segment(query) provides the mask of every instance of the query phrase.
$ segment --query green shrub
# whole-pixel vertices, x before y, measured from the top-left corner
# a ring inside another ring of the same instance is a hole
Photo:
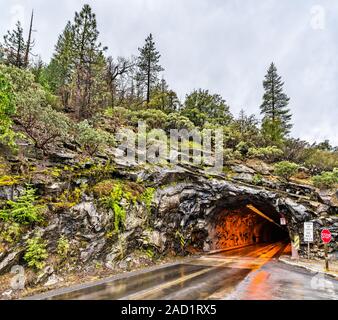
[[[108,108],[105,112],[105,116],[109,117],[109,118],[113,119],[114,123],[119,127],[120,126],[126,126],[129,124],[131,116],[133,113],[133,111],[123,107],[116,107],[112,108]]]
[[[323,189],[328,188],[332,188],[336,185],[338,184],[338,168],[336,168],[331,172],[324,172],[320,175],[314,176],[312,179],[313,182],[316,187]]]
[[[60,257],[64,258],[68,255],[70,247],[69,241],[63,234],[59,239],[57,245],[57,253]]]
[[[240,155],[246,156],[249,151],[250,148],[248,143],[243,141],[239,142],[236,146],[236,151],[240,152],[242,154]]]
[[[17,223],[26,225],[42,221],[41,213],[45,206],[37,205],[37,198],[35,194],[35,190],[28,186],[27,186],[23,194],[16,199],[16,201],[8,200],[6,203],[6,208],[1,210],[0,211],[0,218],[5,221],[13,221]]]
[[[291,162],[285,161],[281,161],[283,162],[276,163],[274,167],[274,171],[276,175],[288,181],[294,174],[296,174],[299,168],[300,167],[296,164]]]
[[[238,151],[233,151],[233,149],[229,148],[225,148],[223,151],[223,157],[225,161],[242,159],[242,154]]]
[[[45,266],[45,260],[47,259],[48,255],[46,247],[47,246],[44,240],[40,237],[37,236],[35,237],[27,240],[26,244],[27,244],[26,250],[24,256],[24,260],[27,262],[28,266],[36,269],[39,270],[43,269]]]
[[[221,125],[225,125],[229,124],[232,118],[229,108],[224,99],[218,94],[210,94],[208,90],[199,89],[194,91],[187,95],[181,112],[183,116],[187,117],[195,125],[201,127],[207,122],[214,124]]]
[[[18,223],[12,222],[10,223],[5,223],[0,234],[0,243],[3,242],[12,243],[16,242],[19,238],[21,233],[21,227]]]
[[[334,152],[330,151],[315,149],[309,149],[308,153],[310,153],[305,161],[305,165],[310,168],[319,170],[320,171],[331,171],[335,168],[338,168],[338,152]]]
[[[127,198],[127,201],[131,199],[131,194],[127,193],[124,192],[122,187],[120,183],[117,183],[114,187],[112,191],[109,196],[107,196],[101,199],[101,201],[106,208],[108,209],[112,209],[114,213],[114,229],[117,234],[121,229],[121,227],[124,228],[124,224],[126,217],[126,211],[123,205],[121,205],[121,201],[125,198]]]
[[[16,146],[15,139],[16,135],[12,128],[13,123],[12,118],[16,111],[14,103],[14,98],[11,87],[9,82],[1,72],[0,69],[0,142],[13,148]]]
[[[86,190],[87,186],[86,184],[81,184],[81,186],[76,188],[72,190],[71,189],[67,189],[57,198],[57,202],[53,203],[54,207],[58,209],[67,209],[75,206],[80,203],[83,195]]]
[[[53,100],[51,94],[35,81],[32,73],[26,70],[8,66],[0,65],[0,73],[5,75],[9,82],[13,92],[16,111],[14,115],[11,110],[12,117],[18,125],[19,129],[21,130],[32,140],[36,147],[46,151],[47,147],[57,141],[64,141],[67,136],[69,127],[69,120],[67,116],[59,112],[54,109]],[[56,101],[58,99],[54,97]]]
[[[145,252],[149,259],[153,259],[155,255],[154,249],[152,248],[147,248]]]
[[[267,146],[269,147],[257,148],[249,148],[248,153],[248,157],[252,158],[256,158],[269,161],[274,161],[279,158],[283,155],[283,151],[278,148],[275,146]]]
[[[121,226],[124,227],[124,225],[126,217],[126,212],[124,208],[119,204],[115,202],[113,203],[114,219],[114,229],[117,234],[120,230]]]
[[[76,126],[75,131],[75,135],[76,141],[80,144],[81,148],[91,156],[101,149],[104,145],[114,145],[115,142],[113,136],[107,132],[103,130],[94,128],[89,124],[87,120],[81,122]]]
[[[164,128],[168,119],[168,115],[163,112],[159,110],[153,109],[147,109],[149,110],[133,111],[130,115],[130,124],[133,126],[137,126],[138,122],[141,121],[145,122],[147,124],[147,128],[150,129]]]
[[[263,181],[263,178],[261,174],[255,174],[253,178],[252,183],[256,185],[261,185]]]
[[[146,189],[141,196],[141,201],[145,204],[148,211],[149,213],[151,209],[151,205],[154,198],[155,190],[154,188],[146,188]]]
[[[195,126],[194,125],[188,118],[178,113],[170,113],[167,118],[167,120],[165,126],[166,131],[169,132],[171,128],[172,129],[175,129],[180,130],[185,129],[189,131],[193,129],[194,129]]]

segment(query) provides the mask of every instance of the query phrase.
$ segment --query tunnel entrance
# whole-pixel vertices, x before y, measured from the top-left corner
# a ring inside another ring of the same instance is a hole
[[[210,249],[213,250],[224,249],[243,245],[247,245],[263,243],[272,243],[280,241],[289,242],[289,233],[287,227],[280,224],[281,215],[272,207],[268,205],[262,205],[250,203],[225,208],[220,210],[214,214],[209,225],[209,239]]]

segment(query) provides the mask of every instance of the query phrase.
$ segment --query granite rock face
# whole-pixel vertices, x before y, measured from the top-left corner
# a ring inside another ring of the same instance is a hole
[[[155,189],[153,201],[147,204],[143,198],[120,204],[125,210],[124,226],[116,233],[116,218],[113,208],[103,208],[99,200],[90,190],[80,198],[78,203],[56,211],[49,205],[45,224],[34,228],[14,245],[6,244],[5,250],[0,251],[0,273],[8,272],[14,264],[25,264],[23,257],[26,239],[39,232],[43,238],[51,255],[56,255],[59,239],[64,236],[69,242],[70,252],[64,267],[67,271],[78,270],[99,264],[112,268],[120,268],[133,266],[168,253],[187,255],[191,252],[212,250],[221,245],[234,245],[242,243],[251,243],[259,240],[262,221],[245,215],[248,205],[252,205],[278,223],[281,217],[286,217],[287,225],[282,231],[292,239],[296,234],[303,240],[303,221],[313,221],[315,228],[315,241],[313,245],[313,251],[318,258],[324,254],[320,239],[320,232],[323,227],[329,228],[334,236],[330,246],[330,254],[334,257],[337,250],[338,234],[338,204],[336,192],[321,192],[309,186],[296,184],[285,184],[272,180],[268,180],[271,173],[269,166],[257,163],[232,165],[233,173],[230,177],[223,173],[217,174],[206,173],[201,168],[185,165],[170,167],[154,166],[141,168],[121,163],[115,163],[115,173],[107,171],[104,176],[92,176],[87,173],[93,163],[83,164],[85,170],[74,179],[67,179],[62,178],[32,180],[40,195],[52,198],[69,190],[77,188],[83,182],[95,184],[106,179],[118,178],[124,183],[130,181]],[[0,198],[4,201],[15,198],[22,193],[23,185],[18,185],[0,187]],[[48,262],[49,270],[41,281],[57,279],[58,266],[53,264],[55,259]],[[54,154],[58,161],[63,161],[68,164],[74,160],[72,154]],[[259,186],[254,184],[252,177],[258,174],[267,174],[262,177],[263,184]],[[306,253],[306,244],[301,242],[301,254]],[[229,230],[237,225],[239,230],[231,233]],[[247,230],[251,225],[255,231]]]

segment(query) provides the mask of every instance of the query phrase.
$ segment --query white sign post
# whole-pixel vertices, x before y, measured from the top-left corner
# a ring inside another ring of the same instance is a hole
[[[308,259],[310,259],[310,242],[312,242],[314,241],[313,236],[313,222],[305,222],[304,225],[304,241],[308,243]]]

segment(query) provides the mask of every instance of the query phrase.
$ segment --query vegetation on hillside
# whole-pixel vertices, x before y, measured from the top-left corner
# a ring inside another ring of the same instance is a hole
[[[270,162],[286,161],[307,167],[315,175],[319,175],[323,172],[331,172],[338,167],[338,147],[332,147],[328,141],[312,144],[290,137],[292,125],[292,104],[283,87],[284,83],[279,75],[275,64],[271,62],[263,83],[264,93],[260,109],[262,120],[241,110],[238,116],[233,115],[225,99],[220,95],[201,88],[187,94],[183,102],[160,75],[164,69],[160,62],[161,55],[151,33],[133,57],[110,57],[107,49],[99,40],[99,32],[95,15],[89,5],[84,5],[80,12],[76,12],[73,20],[67,22],[56,43],[54,53],[50,61],[43,62],[32,54],[33,46],[32,31],[33,15],[27,41],[24,37],[24,31],[19,21],[15,29],[7,32],[0,46],[0,142],[2,146],[11,149],[13,153],[18,152],[16,144],[23,139],[33,144],[36,149],[46,156],[59,145],[73,145],[85,155],[91,157],[111,146],[115,146],[114,133],[120,128],[128,128],[134,130],[140,120],[145,121],[149,130],[156,128],[164,129],[169,135],[169,129],[199,129],[200,131],[217,128],[223,131],[225,160],[255,158]]]

